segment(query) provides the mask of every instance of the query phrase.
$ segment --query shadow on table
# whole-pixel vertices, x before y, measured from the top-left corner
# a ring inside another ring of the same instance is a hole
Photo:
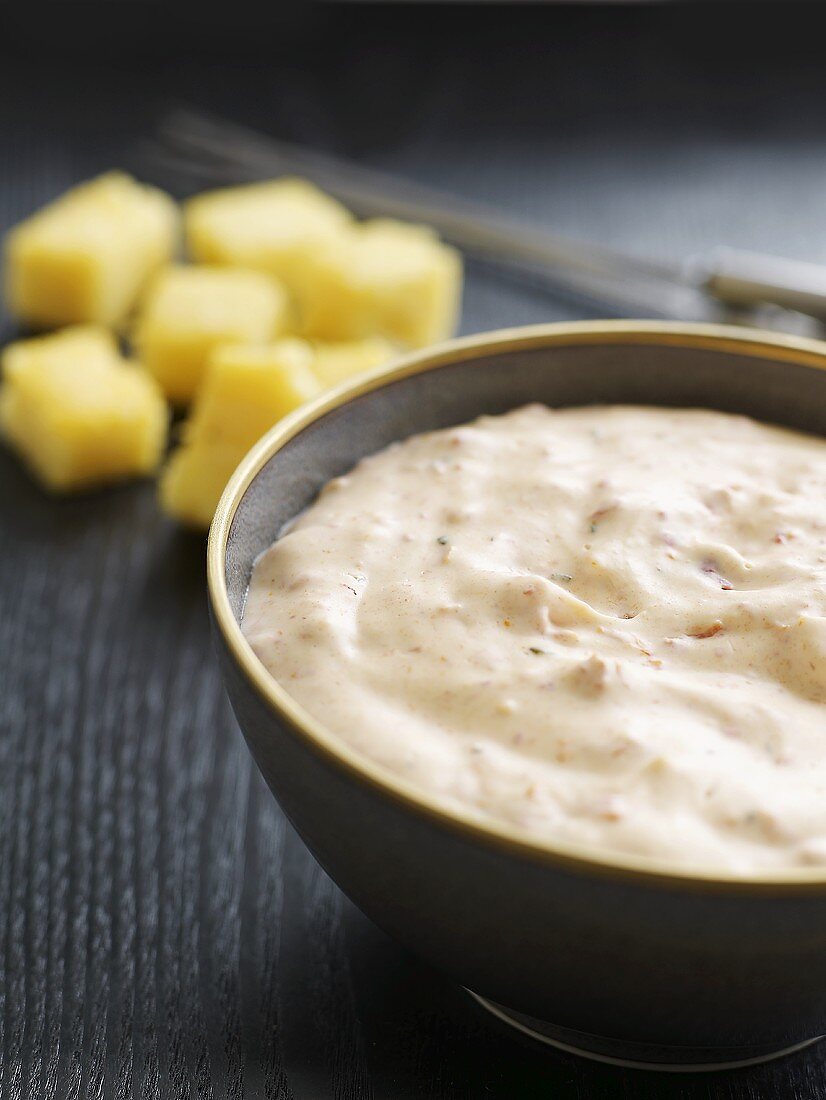
[[[782,1096],[789,1080],[790,1062],[798,1062],[796,1078],[823,1081],[826,1044],[788,1059],[747,1070],[710,1074],[668,1074],[619,1069],[545,1049],[494,1022],[462,991],[397,947],[350,904],[345,902],[344,921],[358,1013],[375,1100],[406,1100],[444,1097],[525,1100],[535,1097],[552,1097],[557,1100],[622,1096],[638,1098],[707,1098],[711,1096]]]

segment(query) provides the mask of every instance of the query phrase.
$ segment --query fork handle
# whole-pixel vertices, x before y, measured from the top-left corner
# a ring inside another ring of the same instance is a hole
[[[761,304],[772,304],[826,321],[826,265],[822,265],[727,248],[714,250],[701,266],[702,288],[727,305],[735,307],[751,307]]]

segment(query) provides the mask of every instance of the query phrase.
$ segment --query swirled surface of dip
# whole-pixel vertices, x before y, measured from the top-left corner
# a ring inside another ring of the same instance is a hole
[[[542,838],[740,873],[826,862],[826,441],[713,411],[611,406],[555,410],[536,405],[452,429],[416,436],[362,461],[349,475],[330,481],[317,500],[255,564],[242,628],[262,663],[307,710],[354,749],[450,806],[525,829]]]

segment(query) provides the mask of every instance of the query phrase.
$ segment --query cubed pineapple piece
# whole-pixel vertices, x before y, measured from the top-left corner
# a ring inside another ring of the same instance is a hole
[[[152,274],[172,258],[179,235],[179,214],[171,198],[159,190],[141,184],[121,172],[111,172],[74,188],[12,229],[5,239],[5,281],[8,310],[19,320],[37,327],[89,322],[117,326],[125,319]]]
[[[396,353],[394,345],[379,337],[370,337],[362,340],[333,343],[325,343],[321,342],[314,344],[313,371],[324,387],[335,386],[391,360]]]
[[[434,232],[426,228],[387,220],[376,220],[358,225],[308,258],[297,290],[303,330],[307,336],[328,340],[354,340],[377,334],[416,348],[452,335],[457,322],[461,296],[462,266],[458,252],[442,243]]]
[[[312,369],[313,353],[309,344],[300,339],[285,339],[269,345],[225,345],[216,349],[211,355],[203,384],[185,429],[187,440],[201,443],[234,442],[242,447],[240,457],[274,424],[289,412],[317,395],[321,387]]]
[[[211,523],[217,504],[226,485],[244,453],[231,443],[212,445],[185,443],[175,450],[163,471],[160,482],[160,503],[165,512],[188,527],[207,529]]]
[[[92,325],[69,326],[54,334],[16,341],[6,346],[2,353],[3,379],[8,382],[35,362],[46,360],[52,363],[67,364],[67,368],[74,368],[79,363],[93,363],[106,366],[118,361],[120,353],[115,336],[107,329]]]
[[[294,288],[308,256],[334,239],[351,220],[348,212],[343,206],[310,183],[301,179],[285,178],[277,180],[233,187],[197,195],[185,204],[185,232],[189,254],[198,262],[240,266],[267,271],[282,280],[290,289]]]
[[[190,401],[198,389],[211,351],[221,344],[239,342],[260,343],[270,341],[284,331],[288,321],[288,299],[283,287],[272,277],[256,271],[205,266],[172,266],[161,273],[149,291],[135,331],[135,342],[143,363],[157,379],[171,401],[181,404]]]
[[[230,475],[251,446],[282,417],[320,392],[321,387],[312,370],[312,348],[302,340],[286,339],[268,346],[227,345],[213,351],[190,418],[184,426],[182,445],[175,451],[162,475],[160,490],[162,505],[167,512],[189,525],[207,527]]]
[[[166,437],[168,417],[166,404],[157,384],[145,371],[121,358],[112,336],[104,330],[79,327],[45,337],[21,341],[9,346],[3,354],[3,383],[0,389],[0,432],[45,487],[64,493],[151,473],[159,463]]]

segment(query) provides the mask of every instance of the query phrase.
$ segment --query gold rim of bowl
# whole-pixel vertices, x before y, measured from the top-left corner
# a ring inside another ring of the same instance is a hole
[[[207,580],[215,621],[225,643],[251,688],[267,703],[275,716],[285,723],[317,753],[340,770],[415,814],[488,847],[492,846],[523,859],[541,862],[575,872],[634,880],[642,884],[767,893],[826,893],[826,867],[795,867],[745,874],[712,867],[674,865],[664,859],[607,851],[555,840],[445,804],[350,748],[299,705],[262,665],[244,636],[230,606],[225,573],[226,548],[233,519],[247,488],[266,463],[309,424],[353,399],[391,382],[451,364],[517,350],[579,344],[651,344],[726,351],[826,370],[826,342],[728,326],[626,320],[543,324],[515,329],[505,329],[450,341],[406,356],[327,393],[284,418],[255,445],[239,465],[223,493],[210,530],[207,551]]]

